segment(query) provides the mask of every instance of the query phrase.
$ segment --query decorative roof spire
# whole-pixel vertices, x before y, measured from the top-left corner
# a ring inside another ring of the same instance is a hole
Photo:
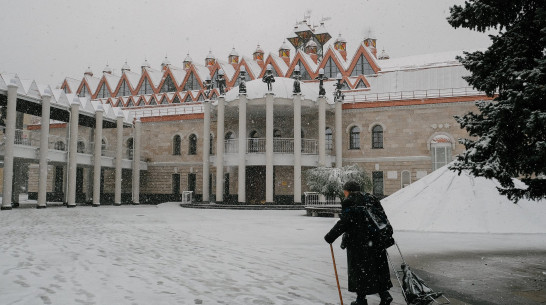
[[[84,75],[93,76],[93,73],[90,67],[88,66],[87,70],[84,72]]]
[[[129,71],[131,70],[129,64],[128,66],[127,61],[125,61],[125,62],[121,69],[122,73],[126,72],[124,71]]]

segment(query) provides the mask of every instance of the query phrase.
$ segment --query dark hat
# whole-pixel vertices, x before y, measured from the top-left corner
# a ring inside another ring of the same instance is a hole
[[[355,181],[347,181],[343,186],[343,190],[345,190],[351,192],[357,192],[361,191],[361,188],[359,184]]]

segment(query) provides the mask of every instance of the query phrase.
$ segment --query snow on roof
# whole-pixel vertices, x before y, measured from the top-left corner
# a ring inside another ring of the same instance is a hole
[[[66,78],[65,79],[66,83],[69,88],[70,92],[76,92],[78,89],[82,81],[82,79],[77,79],[68,77]]]
[[[313,59],[309,55],[304,52],[303,52],[300,50],[298,50],[298,53],[300,53],[303,59],[306,63],[308,67],[309,67],[311,71],[308,72],[316,73],[318,71],[318,67],[319,67],[318,63],[315,63]]]
[[[147,71],[152,83],[155,88],[158,88],[163,76],[163,71],[158,70],[148,67],[143,68]]]
[[[243,57],[241,61],[241,63],[244,59],[244,62],[248,68],[247,67],[247,72],[251,72],[253,76],[257,78],[260,74],[262,70],[261,66],[255,61],[251,58],[244,56]]]
[[[221,60],[217,60],[217,62],[220,66],[228,80],[232,80],[234,76],[236,71],[234,67],[230,64],[226,62]]]
[[[453,66],[446,66],[427,69],[418,69],[393,71],[371,76],[365,76],[370,85],[368,93],[381,93],[407,91],[421,91],[435,89],[465,88],[470,86],[462,77],[470,74],[462,65],[455,65]]]
[[[194,64],[193,66],[201,81],[202,82],[205,80],[207,75],[210,77],[210,72],[209,68],[203,65]],[[231,66],[230,64],[229,66]]]
[[[460,63],[456,60],[456,56],[462,56],[464,51],[460,50],[458,51],[453,51],[437,53],[417,55],[397,58],[391,58],[386,60],[378,61],[377,64],[381,68],[381,72],[385,72],[397,70],[417,69],[422,68],[445,66],[454,65],[460,65]]]
[[[499,194],[497,188],[501,185],[495,180],[491,180],[481,177],[474,177],[464,172],[459,175],[445,166],[428,175],[382,200],[382,204],[395,230],[407,230],[441,232],[504,233],[546,233],[546,199],[536,202],[523,199],[516,204]],[[522,188],[526,187],[521,181],[515,180],[516,186]]]
[[[269,55],[273,60],[277,66],[281,71],[282,76],[286,75],[287,72],[289,67],[288,66],[284,60],[285,59],[283,59],[275,54],[271,53],[269,53]]]
[[[351,61],[346,61],[338,50],[336,50],[331,44],[328,49],[332,51],[332,52],[338,61],[341,65],[341,68],[346,71],[349,68]]]
[[[116,90],[118,84],[121,77],[117,75],[106,73],[104,73],[105,80],[112,91],[112,92]]]
[[[172,66],[169,67],[169,68],[174,79],[172,80],[175,82],[176,86],[180,86],[182,83],[186,75],[187,71],[184,69]]]
[[[141,77],[141,74],[136,73],[132,71],[124,71],[124,73],[126,76],[130,86],[131,86],[132,89],[135,89],[139,82]]]
[[[100,81],[100,79],[96,77],[88,75],[85,75],[84,78],[86,81],[89,87],[90,92],[93,94],[97,91],[98,88],[97,88]],[[76,90],[72,91],[72,93],[76,93],[77,89],[76,87]]]

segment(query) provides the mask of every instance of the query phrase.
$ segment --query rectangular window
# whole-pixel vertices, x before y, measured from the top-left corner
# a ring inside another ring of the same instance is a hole
[[[57,193],[62,193],[63,191],[63,185],[64,175],[64,171],[62,166],[56,166],[55,169],[55,175],[54,192]]]
[[[373,195],[377,197],[381,198],[384,196],[383,173],[382,171],[373,171],[372,173],[372,177]]]
[[[188,191],[193,191],[193,192],[195,196],[196,184],[196,174],[192,173],[191,173],[189,174],[188,175]]]
[[[172,193],[175,195],[179,195],[180,193],[180,174],[173,174],[172,177]]]
[[[451,156],[451,147],[449,146],[436,146],[432,145],[431,149],[432,155],[432,163],[433,161],[432,167],[433,171],[438,169],[444,166],[450,162],[452,157]]]

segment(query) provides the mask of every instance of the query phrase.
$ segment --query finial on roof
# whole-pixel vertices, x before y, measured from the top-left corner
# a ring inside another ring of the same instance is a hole
[[[163,67],[169,66],[171,64],[167,56],[166,55],[161,65]]]
[[[112,70],[110,66],[109,68],[108,62],[106,66],[103,70],[103,74],[104,73],[112,74]]]
[[[87,69],[84,73],[84,75],[93,76],[93,73],[89,65]]]
[[[129,65],[127,63],[127,59],[121,69],[122,73],[126,71],[130,71],[131,70]]]
[[[388,52],[387,54],[383,48],[382,50],[378,57],[379,60],[386,60],[390,58],[390,55],[389,57]]]

